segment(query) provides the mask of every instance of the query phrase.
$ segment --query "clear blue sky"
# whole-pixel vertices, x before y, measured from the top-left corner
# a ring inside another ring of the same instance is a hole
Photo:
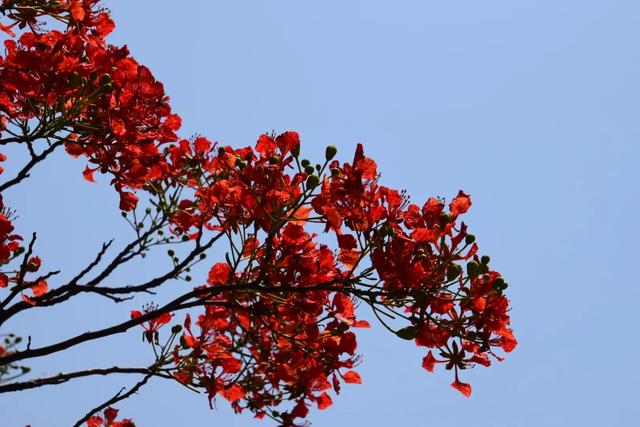
[[[112,42],[127,43],[138,60],[148,65],[165,84],[175,110],[183,117],[185,137],[197,132],[229,145],[251,145],[263,131],[299,130],[305,154],[322,156],[324,146],[335,143],[346,160],[351,157],[356,143],[363,142],[369,155],[378,161],[385,185],[406,188],[420,204],[430,195],[452,196],[461,188],[472,195],[474,205],[467,219],[483,251],[509,279],[513,326],[520,344],[504,363],[465,372],[475,391],[467,400],[450,387],[450,372],[427,373],[419,366],[423,351],[376,328],[360,333],[362,386],[347,386],[329,410],[311,412],[313,426],[473,426],[478,427],[631,426],[640,419],[637,391],[640,373],[635,357],[640,349],[635,329],[640,288],[637,258],[640,133],[640,2],[630,0],[446,1],[137,1],[107,1],[118,25]],[[28,185],[7,195],[5,200],[19,210],[23,235],[34,225],[41,235],[41,253],[47,265],[81,268],[103,239],[128,237],[117,210],[116,197],[102,178],[100,186],[81,180],[82,162],[58,155],[50,166],[35,173]],[[134,378],[88,380],[0,398],[2,426],[65,426]],[[142,394],[119,405],[123,415],[135,418],[140,426],[267,426],[271,423],[236,415],[219,399],[219,411],[209,411],[205,396],[196,396],[172,383],[154,381]],[[131,305],[114,306],[89,297],[64,310],[38,311],[36,316],[19,317],[8,326],[19,332],[34,331],[34,346],[106,323],[116,311],[126,318]],[[59,355],[53,362],[33,364],[36,375],[95,365],[110,366],[122,358],[143,364],[151,358],[137,331],[106,343],[93,343]],[[121,276],[122,280],[143,276],[156,259]]]

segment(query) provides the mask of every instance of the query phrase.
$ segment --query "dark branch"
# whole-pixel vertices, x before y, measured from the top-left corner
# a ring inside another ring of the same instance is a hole
[[[106,252],[113,242],[113,239],[108,242],[103,244],[101,249],[94,260],[84,269],[76,276],[69,282],[69,285],[73,285],[77,284],[79,280],[80,280],[94,268],[99,264],[103,257]]]
[[[37,235],[34,231],[31,240],[24,255],[23,260],[21,264],[17,282],[15,286],[7,297],[0,304],[0,310],[3,310],[6,305],[10,303],[12,299],[20,293],[24,288],[23,284],[25,276],[27,272],[27,267],[28,261],[31,256],[33,252],[33,248],[37,239]]]
[[[147,381],[155,374],[151,372],[135,385],[127,392],[123,394],[124,388],[119,391],[116,395],[102,404],[94,408],[78,421],[74,425],[73,427],[80,427],[95,414],[118,402],[123,400],[131,396],[136,393],[139,389],[147,383]]]
[[[59,140],[52,144],[45,150],[40,154],[33,157],[32,158],[15,177],[6,182],[0,186],[0,193],[13,186],[19,183],[23,180],[29,177],[29,173],[33,167],[42,161],[48,156],[57,148],[63,144],[64,140]]]
[[[162,314],[179,311],[188,308],[208,304],[206,299],[223,292],[238,292],[289,293],[304,293],[314,291],[330,291],[341,292],[361,296],[380,296],[382,293],[363,290],[345,286],[344,278],[330,282],[306,287],[294,286],[275,286],[267,287],[254,283],[238,285],[231,285],[215,286],[195,289],[175,299],[162,307],[138,317],[107,328],[91,332],[86,332],[69,339],[44,347],[16,352],[0,358],[0,366],[17,361],[44,356],[64,350],[85,342],[125,332],[129,329],[156,318]],[[187,303],[193,298],[200,298],[200,300]]]
[[[122,374],[146,374],[150,373],[150,368],[123,368],[114,366],[110,368],[99,368],[67,373],[61,373],[57,375],[49,377],[39,378],[27,381],[13,383],[4,385],[0,385],[0,393],[3,393],[19,391],[36,388],[48,385],[55,385],[67,382],[72,379],[97,375]]]

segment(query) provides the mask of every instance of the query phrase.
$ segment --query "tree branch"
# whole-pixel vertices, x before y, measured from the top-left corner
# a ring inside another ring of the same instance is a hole
[[[44,356],[61,351],[85,342],[125,332],[129,329],[156,318],[162,314],[179,311],[188,308],[207,304],[206,299],[223,292],[253,292],[276,293],[286,292],[297,293],[304,293],[314,291],[326,291],[343,292],[349,294],[361,296],[379,296],[383,293],[363,290],[345,286],[344,279],[338,279],[333,281],[316,285],[304,287],[300,286],[275,286],[267,287],[254,283],[238,285],[230,285],[214,286],[195,289],[177,298],[165,305],[153,311],[146,313],[141,316],[104,329],[91,332],[86,332],[61,342],[40,348],[30,349],[0,357],[0,366],[17,361]],[[201,300],[187,303],[191,298],[201,298]]]
[[[94,408],[79,420],[75,423],[73,427],[80,427],[95,414],[114,404],[127,398],[134,394],[143,386],[147,383],[147,381],[155,374],[152,372],[150,372],[140,381],[135,385],[127,392],[123,394],[124,388],[120,390],[117,394],[107,401],[100,405]]]
[[[13,186],[19,183],[23,180],[29,177],[29,173],[32,168],[48,156],[57,148],[63,144],[64,140],[58,140],[50,146],[40,154],[33,157],[32,158],[15,177],[6,182],[0,186],[0,193]]]
[[[3,393],[19,391],[36,388],[48,385],[55,385],[67,382],[72,379],[90,376],[116,374],[146,374],[150,373],[150,368],[123,368],[114,366],[110,368],[102,368],[90,369],[66,373],[61,373],[57,375],[49,377],[38,378],[27,381],[13,383],[4,385],[0,385],[0,393]]]

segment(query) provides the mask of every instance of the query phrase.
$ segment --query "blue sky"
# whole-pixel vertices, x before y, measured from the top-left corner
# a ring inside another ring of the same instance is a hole
[[[310,413],[313,426],[472,425],[477,427],[628,426],[640,419],[636,396],[640,370],[633,358],[640,348],[634,333],[640,285],[636,258],[640,140],[640,3],[633,1],[361,1],[145,1],[106,1],[117,23],[112,43],[128,44],[134,56],[164,82],[174,108],[183,118],[183,136],[199,133],[232,146],[250,145],[265,131],[297,130],[302,136],[305,155],[321,157],[327,144],[337,145],[344,159],[350,159],[357,142],[364,143],[367,154],[377,160],[384,185],[407,189],[418,204],[432,195],[451,197],[461,188],[472,195],[473,206],[466,218],[482,249],[509,280],[513,326],[520,345],[502,364],[465,372],[475,391],[469,400],[450,388],[450,372],[427,373],[419,365],[424,352],[377,327],[360,333],[362,386],[347,386],[331,408]],[[20,230],[38,229],[41,239],[40,253],[49,265],[80,269],[104,240],[115,237],[124,242],[128,234],[106,180],[93,186],[79,177],[85,164],[62,155],[34,174],[28,184],[4,197],[20,213]],[[1,398],[3,426],[65,426],[134,378],[88,380]],[[266,426],[271,423],[235,415],[221,400],[217,411],[209,410],[205,396],[196,396],[172,383],[153,382],[142,394],[119,405],[123,415],[135,418],[139,426],[169,427],[183,425]],[[42,310],[7,325],[42,344],[107,323],[115,311],[125,318],[132,307],[85,298],[61,310]],[[104,343],[92,343],[33,366],[37,375],[93,365],[110,366],[122,359],[143,363],[151,358],[136,332]],[[140,277],[162,259],[152,259],[121,274],[122,281]],[[179,290],[169,289],[158,301]]]

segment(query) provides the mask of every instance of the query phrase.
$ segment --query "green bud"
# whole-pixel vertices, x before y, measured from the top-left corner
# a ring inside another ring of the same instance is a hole
[[[68,82],[70,86],[70,87],[74,88],[78,87],[82,85],[82,78],[77,72],[73,72],[68,78]]]
[[[169,249],[167,252],[168,255],[172,257],[176,254],[175,253],[173,250]]]
[[[151,214],[152,211],[151,208],[146,208],[145,211],[146,214]]]
[[[297,144],[291,151],[292,155],[294,158],[298,158],[300,153],[300,144]]]
[[[128,214],[124,211],[122,211],[121,214],[122,217],[126,217],[127,215]]]
[[[450,214],[446,212],[442,212],[440,219],[441,223],[441,224],[445,225],[450,223],[452,219],[451,215]]]
[[[19,249],[18,247],[14,253],[15,255],[19,255],[25,252],[25,248],[23,247],[19,247]]]
[[[159,230],[158,233],[158,235],[162,236],[163,234],[164,236],[164,231],[163,230]]]
[[[310,165],[310,161],[307,159],[303,159],[302,161],[301,159],[301,164],[303,168],[305,168]]]
[[[487,255],[483,255],[481,258],[481,263],[484,264],[489,264],[490,260],[490,257]]]
[[[416,337],[417,333],[417,328],[413,326],[408,326],[396,331],[396,335],[401,338],[407,340],[412,340]]]
[[[192,277],[189,275],[188,274],[185,278],[186,281],[188,282],[192,281]]]
[[[112,79],[110,75],[109,74],[106,74],[102,75],[100,82],[103,86],[104,85],[108,84],[112,82]]]
[[[184,243],[185,242],[190,240],[189,236],[185,234],[185,236],[184,234],[181,238],[181,239]]]
[[[336,155],[337,153],[337,149],[335,146],[331,145],[329,146],[327,146],[325,152],[325,159],[328,161],[332,160]]]
[[[180,262],[179,261],[179,258],[177,257],[173,257],[173,261],[176,263]]]
[[[315,175],[310,175],[307,179],[307,187],[310,189],[312,189],[319,185],[320,181],[320,180],[319,176],[314,174]]]
[[[223,156],[224,155],[226,151],[224,147],[222,146],[221,145],[218,149],[218,154],[219,156]]]
[[[493,283],[495,288],[499,290],[501,290],[505,288],[506,287],[506,283],[504,279],[501,277],[499,277],[495,279]]]
[[[462,267],[460,265],[456,264],[450,264],[447,270],[447,280],[450,281],[456,279],[460,275],[462,271]]]
[[[184,336],[181,336],[180,339],[180,344],[183,349],[188,349],[189,347],[184,339]]]
[[[200,259],[205,259],[207,257],[206,253],[201,253],[199,256]]]
[[[182,326],[183,325],[177,324],[171,328],[171,331],[173,334],[177,334],[181,332],[182,330]]]
[[[113,87],[111,83],[109,83],[102,86],[104,94],[105,93],[109,93],[113,92]]]
[[[474,276],[478,274],[480,269],[478,263],[474,261],[470,261],[467,265],[467,272],[468,276]]]
[[[468,246],[469,245],[475,242],[476,238],[475,235],[471,234],[470,234],[465,237],[465,242]]]
[[[310,165],[307,165],[304,169],[305,173],[307,173],[309,175],[313,174],[315,172],[314,168]]]
[[[275,156],[271,156],[273,157],[270,157],[269,162],[270,164],[274,165],[279,163],[279,158]]]
[[[335,176],[339,175],[340,171],[340,170],[336,168],[332,168],[334,169],[331,169],[331,175],[335,177]]]

